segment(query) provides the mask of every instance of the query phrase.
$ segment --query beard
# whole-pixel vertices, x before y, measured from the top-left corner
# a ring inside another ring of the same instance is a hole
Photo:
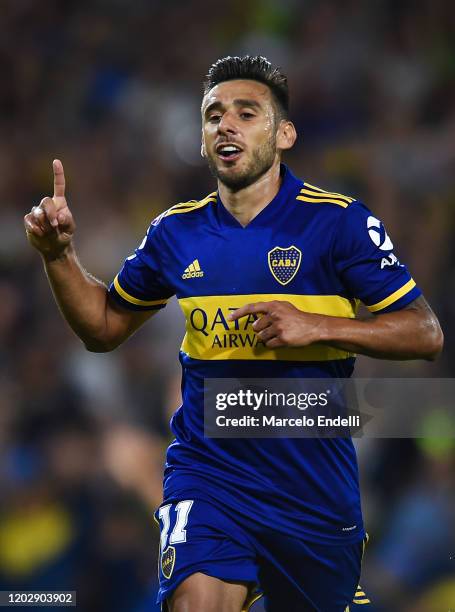
[[[207,154],[207,161],[211,174],[232,191],[235,192],[245,188],[254,183],[272,167],[276,154],[276,136],[273,135],[268,141],[253,151],[252,158],[245,168],[239,172],[233,171],[229,168],[221,169],[217,167],[216,156]]]

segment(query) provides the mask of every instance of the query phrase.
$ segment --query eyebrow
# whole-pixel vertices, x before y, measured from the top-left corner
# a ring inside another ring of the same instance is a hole
[[[233,103],[238,107],[249,107],[258,109],[262,108],[260,103],[254,100],[250,99],[235,99]],[[219,101],[215,101],[207,106],[207,107],[204,111],[204,115],[206,115],[213,110],[217,110],[223,108],[224,105]]]

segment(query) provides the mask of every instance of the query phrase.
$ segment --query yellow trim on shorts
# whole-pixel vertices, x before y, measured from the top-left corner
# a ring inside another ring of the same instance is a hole
[[[263,592],[260,592],[252,597],[251,600],[247,600],[245,603],[243,609],[242,607],[242,612],[249,612],[249,611],[253,604],[261,598],[263,597]]]

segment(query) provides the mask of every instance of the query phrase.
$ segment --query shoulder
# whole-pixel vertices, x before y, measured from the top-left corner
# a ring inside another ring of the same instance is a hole
[[[332,210],[341,212],[343,210],[347,209],[353,205],[359,203],[356,198],[331,191],[325,190],[320,187],[304,182],[302,187],[296,198],[297,202],[302,202],[313,208],[319,209],[323,212],[327,212]]]
[[[209,194],[204,198],[200,200],[192,200],[176,204],[172,206],[163,212],[154,219],[151,224],[151,227],[157,227],[168,223],[167,219],[172,217],[174,220],[179,219],[187,219],[194,216],[194,213],[198,215],[212,204],[216,202],[217,198],[217,193],[216,191]]]
[[[382,223],[363,202],[354,197],[331,191],[326,190],[305,182],[296,198],[295,207],[304,206],[311,211],[311,218],[317,221],[313,233],[323,238],[326,243],[334,247],[350,248],[354,245],[360,248],[371,243],[385,245],[391,244],[390,240]]]

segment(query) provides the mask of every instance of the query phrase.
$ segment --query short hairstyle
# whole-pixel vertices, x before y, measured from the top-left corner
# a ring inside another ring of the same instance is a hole
[[[203,82],[203,90],[204,96],[211,89],[218,84],[229,80],[240,79],[254,80],[263,83],[268,86],[272,94],[273,99],[276,105],[280,119],[287,119],[289,111],[289,94],[287,78],[279,68],[274,68],[270,62],[263,56],[251,56],[247,55],[242,57],[234,56],[228,56],[217,60],[210,68]]]

